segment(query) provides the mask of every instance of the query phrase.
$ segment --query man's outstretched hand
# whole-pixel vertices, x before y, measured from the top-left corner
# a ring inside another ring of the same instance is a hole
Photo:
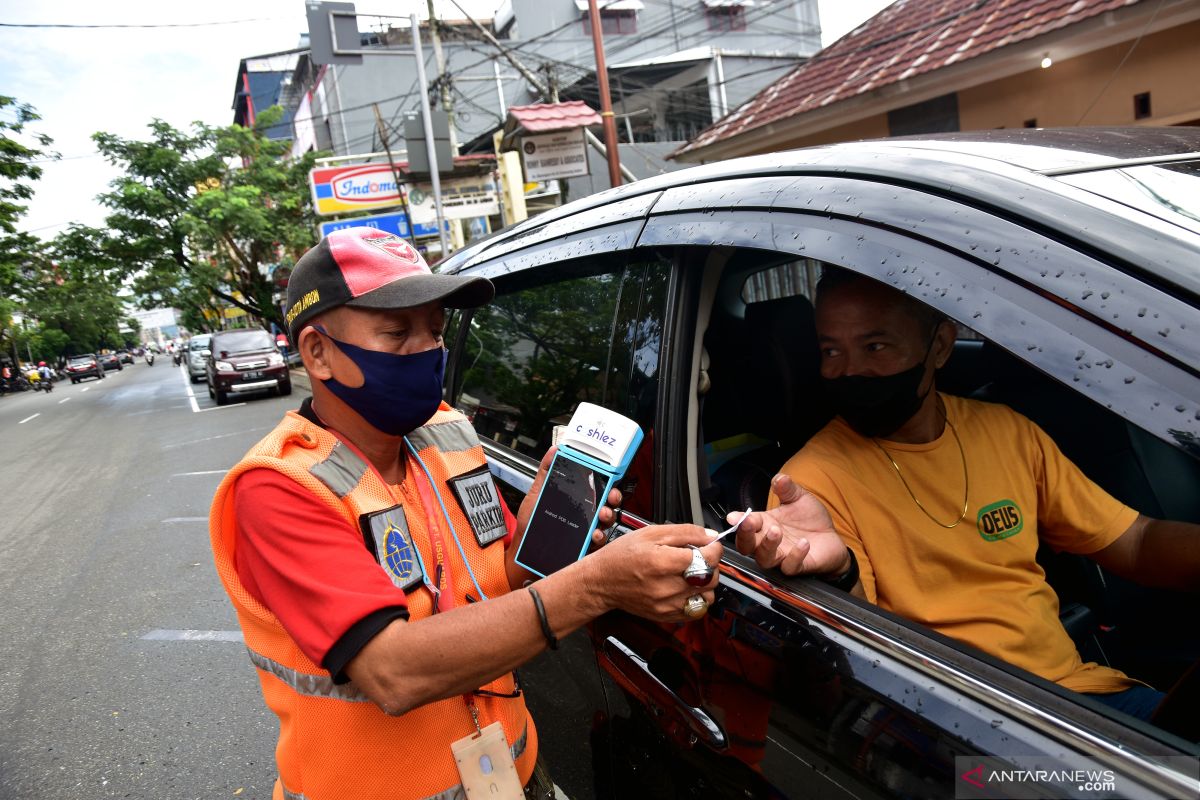
[[[778,474],[772,479],[771,489],[780,500],[780,506],[769,511],[751,513],[741,525],[737,533],[737,550],[752,556],[764,568],[779,567],[784,574],[839,575],[849,567],[848,549],[835,531],[830,515],[818,498],[794,482],[786,474]],[[741,515],[741,511],[728,514],[727,521],[732,525]]]

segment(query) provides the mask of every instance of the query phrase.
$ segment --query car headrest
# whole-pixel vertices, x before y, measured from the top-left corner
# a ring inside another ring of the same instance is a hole
[[[793,430],[794,423],[808,419],[819,376],[819,357],[812,304],[805,296],[797,295],[747,305],[745,319],[751,351],[746,354],[747,382],[756,388],[746,399],[759,411],[747,416],[758,434],[774,440],[783,442],[811,434],[811,425],[803,424],[804,432]]]

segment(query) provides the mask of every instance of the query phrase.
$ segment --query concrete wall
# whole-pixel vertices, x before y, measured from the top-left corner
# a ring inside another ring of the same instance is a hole
[[[1055,63],[1048,69],[1035,68],[1027,72],[958,91],[959,129],[970,130],[1023,127],[1027,120],[1036,120],[1037,127],[1200,124],[1200,21],[1145,37],[1117,72],[1117,67],[1129,51],[1131,41]],[[746,155],[831,143],[890,136],[885,112],[808,135],[785,140],[781,144],[738,153]],[[1135,121],[1133,95],[1150,91],[1152,117]]]
[[[1200,21],[1145,37],[1117,72],[1132,43],[1124,43],[1068,60],[1056,61],[1049,69],[1039,69],[959,92],[960,126],[965,130],[1022,126],[1026,120],[1036,119],[1038,127],[1091,125],[1166,124],[1200,121]],[[1145,92],[1151,92],[1152,117],[1135,121],[1133,96]]]

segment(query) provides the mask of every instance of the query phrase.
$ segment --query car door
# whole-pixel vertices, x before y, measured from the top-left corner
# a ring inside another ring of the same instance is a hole
[[[671,266],[650,252],[578,258],[573,248],[564,260],[493,277],[498,293],[492,304],[452,321],[452,354],[447,375],[453,404],[470,418],[487,452],[493,475],[510,508],[516,511],[528,491],[540,459],[553,442],[555,426],[565,424],[580,401],[596,403],[636,420],[647,437],[620,485],[627,520],[654,517],[654,434],[660,379],[658,364]],[[519,670],[526,697],[540,733],[540,751],[555,781],[573,798],[591,798],[608,783],[603,759],[607,694],[616,690],[605,683],[586,630],[564,638],[557,652],[544,654]]]
[[[611,615],[594,626],[603,664],[618,677],[629,706],[616,716],[638,733],[624,760],[656,775],[656,796],[949,796],[960,788],[963,765],[990,758],[1013,765],[1034,754],[1056,764],[1096,766],[1113,772],[1124,796],[1172,796],[1195,791],[1195,747],[1163,731],[1103,712],[1100,707],[1019,670],[811,581],[789,581],[728,553],[716,603],[703,623],[674,629]],[[1040,372],[1087,390],[1088,396],[1162,441],[1187,449],[1197,430],[1196,347],[1152,330],[1182,331],[1197,323],[1196,309],[1169,292],[1122,275],[1085,248],[985,209],[914,189],[847,178],[790,176],[724,181],[666,191],[655,205],[638,243],[710,273],[680,279],[696,308],[671,320],[683,327],[713,318],[725,265],[832,263],[877,278],[922,299]],[[702,415],[686,413],[715,399],[696,397],[694,380],[673,383],[686,455],[677,462],[694,519],[720,524],[708,512],[712,488],[703,471],[688,473],[712,443],[701,438]],[[694,376],[715,370],[700,331],[676,330],[666,369]],[[748,414],[772,419],[771,397],[745,404]],[[732,392],[754,392],[759,377],[748,373]],[[625,792],[640,784],[636,768],[623,777]],[[772,418],[782,431],[794,420],[790,410]],[[1163,757],[1176,771],[1163,775]]]

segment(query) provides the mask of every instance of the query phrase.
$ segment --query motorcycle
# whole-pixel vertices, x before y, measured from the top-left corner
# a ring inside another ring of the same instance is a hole
[[[155,358],[153,352],[147,352],[145,355],[145,360],[148,366],[153,366]]]

